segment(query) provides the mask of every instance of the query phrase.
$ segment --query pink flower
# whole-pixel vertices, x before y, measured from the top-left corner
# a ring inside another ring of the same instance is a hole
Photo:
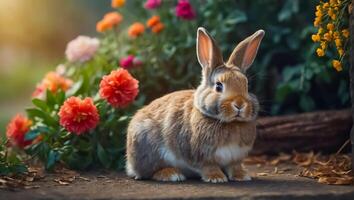
[[[135,58],[133,55],[129,55],[126,57],[121,59],[120,62],[120,66],[123,68],[127,69],[133,67],[134,62],[133,64],[133,62]]]
[[[142,61],[133,55],[129,55],[126,57],[121,59],[120,62],[120,66],[125,69],[128,69],[134,67],[138,67],[142,65],[143,63]]]
[[[67,58],[70,62],[84,62],[90,60],[93,56],[97,50],[99,46],[99,40],[96,38],[91,38],[87,36],[78,36],[77,38],[69,42],[66,49],[65,53]]]
[[[179,0],[175,10],[176,14],[176,16],[186,20],[193,20],[196,16],[196,14],[189,1],[190,0]]]
[[[147,0],[144,5],[145,8],[148,9],[154,9],[160,6],[161,4],[161,0]]]

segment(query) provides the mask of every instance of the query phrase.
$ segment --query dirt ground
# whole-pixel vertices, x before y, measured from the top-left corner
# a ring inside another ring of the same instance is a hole
[[[199,180],[190,180],[178,183],[166,183],[151,181],[137,181],[126,177],[124,173],[118,172],[87,172],[79,174],[74,173],[68,176],[56,174],[47,174],[41,179],[32,183],[24,188],[0,189],[0,200],[6,200],[59,199],[71,200],[92,199],[273,199],[319,199],[323,200],[334,199],[354,199],[354,186],[337,186],[321,184],[315,180],[298,176],[300,170],[296,165],[282,164],[284,165],[270,166],[263,166],[257,165],[247,166],[254,180],[247,182],[232,182],[221,184],[204,183]],[[68,179],[71,175],[75,179]]]

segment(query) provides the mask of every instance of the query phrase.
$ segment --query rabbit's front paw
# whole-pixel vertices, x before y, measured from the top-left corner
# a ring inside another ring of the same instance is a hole
[[[170,167],[172,168],[164,168],[158,171],[154,174],[152,178],[157,181],[173,181],[171,182],[184,181],[186,179],[185,177],[178,169],[174,168]]]
[[[244,175],[236,176],[232,176],[228,178],[232,181],[251,181],[252,179],[252,177],[250,175],[246,174]]]
[[[252,179],[250,175],[248,173],[240,163],[238,163],[234,165],[229,167],[227,171],[228,176],[230,181],[251,181]]]
[[[202,176],[202,180],[206,182],[217,183],[221,183],[228,182],[228,180],[227,178],[220,168],[216,167],[214,167],[206,170],[204,170],[204,172]]]

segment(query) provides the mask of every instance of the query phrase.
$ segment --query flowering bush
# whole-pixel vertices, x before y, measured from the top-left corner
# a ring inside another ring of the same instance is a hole
[[[250,72],[251,88],[260,98],[264,109],[273,114],[319,109],[327,105],[341,107],[348,102],[345,77],[332,76],[325,70],[319,69],[323,64],[317,62],[317,58],[312,58],[312,51],[304,51],[315,46],[309,39],[313,30],[311,22],[315,3],[311,1],[301,1],[287,0],[281,3],[275,0],[265,2],[261,0],[250,1],[192,1],[184,0],[164,1],[158,0],[134,1],[112,0],[111,5],[114,10],[97,19],[96,30],[101,35],[97,38],[80,36],[68,44],[66,52],[66,61],[57,67],[56,72],[51,72],[39,83],[32,100],[33,106],[27,109],[27,118],[32,122],[28,129],[22,129],[20,123],[15,123],[13,130],[26,130],[22,136],[27,145],[17,145],[31,155],[34,155],[45,163],[46,168],[51,169],[58,162],[72,168],[83,169],[90,167],[103,167],[117,169],[122,169],[124,162],[126,127],[132,114],[143,105],[160,96],[172,91],[196,87],[200,79],[200,71],[195,54],[195,36],[198,25],[206,26],[217,39],[223,50],[231,51],[236,43],[255,30],[263,27],[268,33],[260,50],[259,56]],[[326,98],[327,104],[323,104],[323,96],[334,91],[339,93],[340,101],[335,94]],[[309,23],[299,27],[304,21]],[[13,140],[9,135],[8,140]]]
[[[321,57],[325,56],[327,50],[331,48],[336,49],[337,58],[332,60],[332,66],[338,71],[342,71],[342,63],[348,62],[344,59],[346,55],[346,53],[351,48],[347,44],[349,38],[348,21],[349,17],[349,12],[351,12],[351,8],[350,6],[351,1],[347,0],[330,0],[326,1],[322,1],[316,7],[314,26],[318,28],[318,32],[312,36],[312,40],[317,43],[319,43],[319,46],[316,50],[317,56]]]

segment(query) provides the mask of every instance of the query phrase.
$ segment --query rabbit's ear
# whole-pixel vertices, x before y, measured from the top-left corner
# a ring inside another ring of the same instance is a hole
[[[197,52],[197,57],[200,64],[203,68],[214,68],[223,64],[223,60],[221,52],[215,41],[203,27],[199,27],[197,33],[197,40],[196,44]]]
[[[234,66],[238,67],[244,72],[250,67],[254,60],[257,54],[258,49],[261,41],[265,33],[263,30],[258,30],[257,32],[245,39],[237,45],[233,52],[232,53],[227,63],[227,66]]]

